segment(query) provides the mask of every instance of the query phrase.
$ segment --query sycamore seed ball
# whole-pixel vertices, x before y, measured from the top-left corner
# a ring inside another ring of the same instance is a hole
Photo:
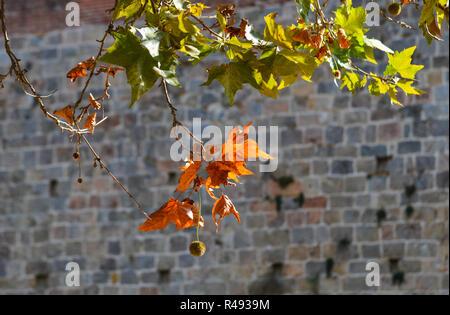
[[[388,10],[389,13],[394,16],[398,16],[401,12],[402,9],[400,4],[395,2],[394,2],[389,5]]]
[[[195,241],[191,243],[189,249],[192,256],[199,257],[204,255],[206,251],[206,247],[204,243],[200,241]]]
[[[75,152],[74,154],[73,152],[73,159],[76,160],[80,157],[80,156],[79,152]]]
[[[77,181],[80,185],[81,184],[83,183],[83,179],[82,178],[78,178]]]

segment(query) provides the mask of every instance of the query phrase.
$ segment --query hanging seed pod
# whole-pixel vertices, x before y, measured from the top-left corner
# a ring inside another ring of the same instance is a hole
[[[388,10],[389,14],[394,15],[392,16],[397,16],[401,13],[402,9],[401,5],[399,3],[393,2],[388,6]]]
[[[206,246],[203,242],[199,241],[195,241],[191,243],[189,249],[192,256],[199,257],[204,255],[206,251]]]
[[[78,183],[81,184],[83,183],[83,180],[80,176],[77,180]]]
[[[73,158],[74,160],[78,160],[80,156],[80,153],[79,152],[75,152],[74,154],[73,152]]]

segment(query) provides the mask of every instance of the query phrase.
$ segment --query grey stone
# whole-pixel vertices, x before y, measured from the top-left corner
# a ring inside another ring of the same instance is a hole
[[[421,142],[417,141],[406,141],[402,142],[399,142],[398,145],[398,154],[416,153],[421,151]]]
[[[332,173],[335,174],[348,174],[353,173],[353,161],[347,160],[334,160],[332,163]]]
[[[125,270],[121,272],[120,277],[120,282],[123,284],[137,284],[139,283],[139,279],[136,274],[133,270]]]

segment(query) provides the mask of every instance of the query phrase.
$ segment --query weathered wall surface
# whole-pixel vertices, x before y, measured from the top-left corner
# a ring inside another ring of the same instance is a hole
[[[0,293],[184,294],[311,293],[424,293],[431,294],[448,293],[448,185],[449,181],[448,146],[448,34],[445,42],[428,47],[423,38],[389,23],[370,31],[385,38],[393,49],[418,45],[414,62],[426,65],[420,76],[420,87],[428,92],[425,96],[406,98],[404,108],[391,106],[386,98],[379,99],[362,92],[353,97],[335,87],[326,68],[317,69],[312,84],[298,83],[275,100],[268,99],[251,90],[238,93],[236,105],[230,109],[220,86],[198,87],[205,79],[204,67],[185,67],[179,72],[184,89],[170,89],[180,117],[188,126],[193,117],[201,117],[204,123],[235,125],[253,121],[255,125],[276,125],[280,127],[280,164],[275,174],[259,174],[246,178],[238,188],[229,190],[241,215],[241,225],[228,216],[217,234],[210,215],[205,215],[206,226],[200,237],[207,245],[207,254],[199,259],[190,256],[187,249],[196,231],[177,231],[173,226],[162,231],[143,233],[136,230],[144,219],[126,196],[103,171],[94,168],[86,148],[81,148],[84,184],[76,184],[78,168],[72,159],[75,145],[43,116],[31,98],[23,94],[15,82],[8,80],[0,93]],[[127,108],[129,96],[125,75],[120,74],[113,84],[111,100],[107,103],[106,114],[111,118],[98,129],[91,140],[116,173],[150,212],[166,201],[175,187],[179,164],[169,159],[169,136],[170,116],[159,89],[155,88],[131,109]],[[41,36],[14,32],[13,43],[41,94],[58,89],[57,94],[45,100],[52,110],[75,101],[83,80],[76,84],[65,81],[65,73],[77,62],[95,54],[104,25],[84,25],[80,28],[54,30]],[[255,22],[270,10],[278,10],[280,22],[293,23],[295,11],[290,3],[281,6],[263,7],[259,1],[257,5],[245,8],[243,14]],[[282,190],[280,211],[270,196],[282,176],[291,176],[300,186],[306,200],[301,208],[291,193],[292,186]],[[368,261],[380,262],[382,274],[381,288],[376,289],[365,286],[365,266]],[[75,260],[81,265],[82,285],[78,288],[65,287],[65,264]],[[3,49],[0,53],[0,74],[9,66]],[[94,81],[94,94],[101,94],[103,82]],[[400,279],[403,275],[404,283],[393,286],[393,278]],[[206,213],[212,207],[209,200],[203,207]],[[65,20],[62,10],[54,19]],[[35,1],[15,1],[16,5]]]

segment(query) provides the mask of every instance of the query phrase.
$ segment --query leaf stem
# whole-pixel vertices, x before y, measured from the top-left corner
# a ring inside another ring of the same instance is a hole
[[[200,189],[196,192],[198,193],[199,205],[198,219],[196,232],[197,240],[198,242],[199,240],[199,232],[201,216],[201,205],[202,207],[201,196]]]

